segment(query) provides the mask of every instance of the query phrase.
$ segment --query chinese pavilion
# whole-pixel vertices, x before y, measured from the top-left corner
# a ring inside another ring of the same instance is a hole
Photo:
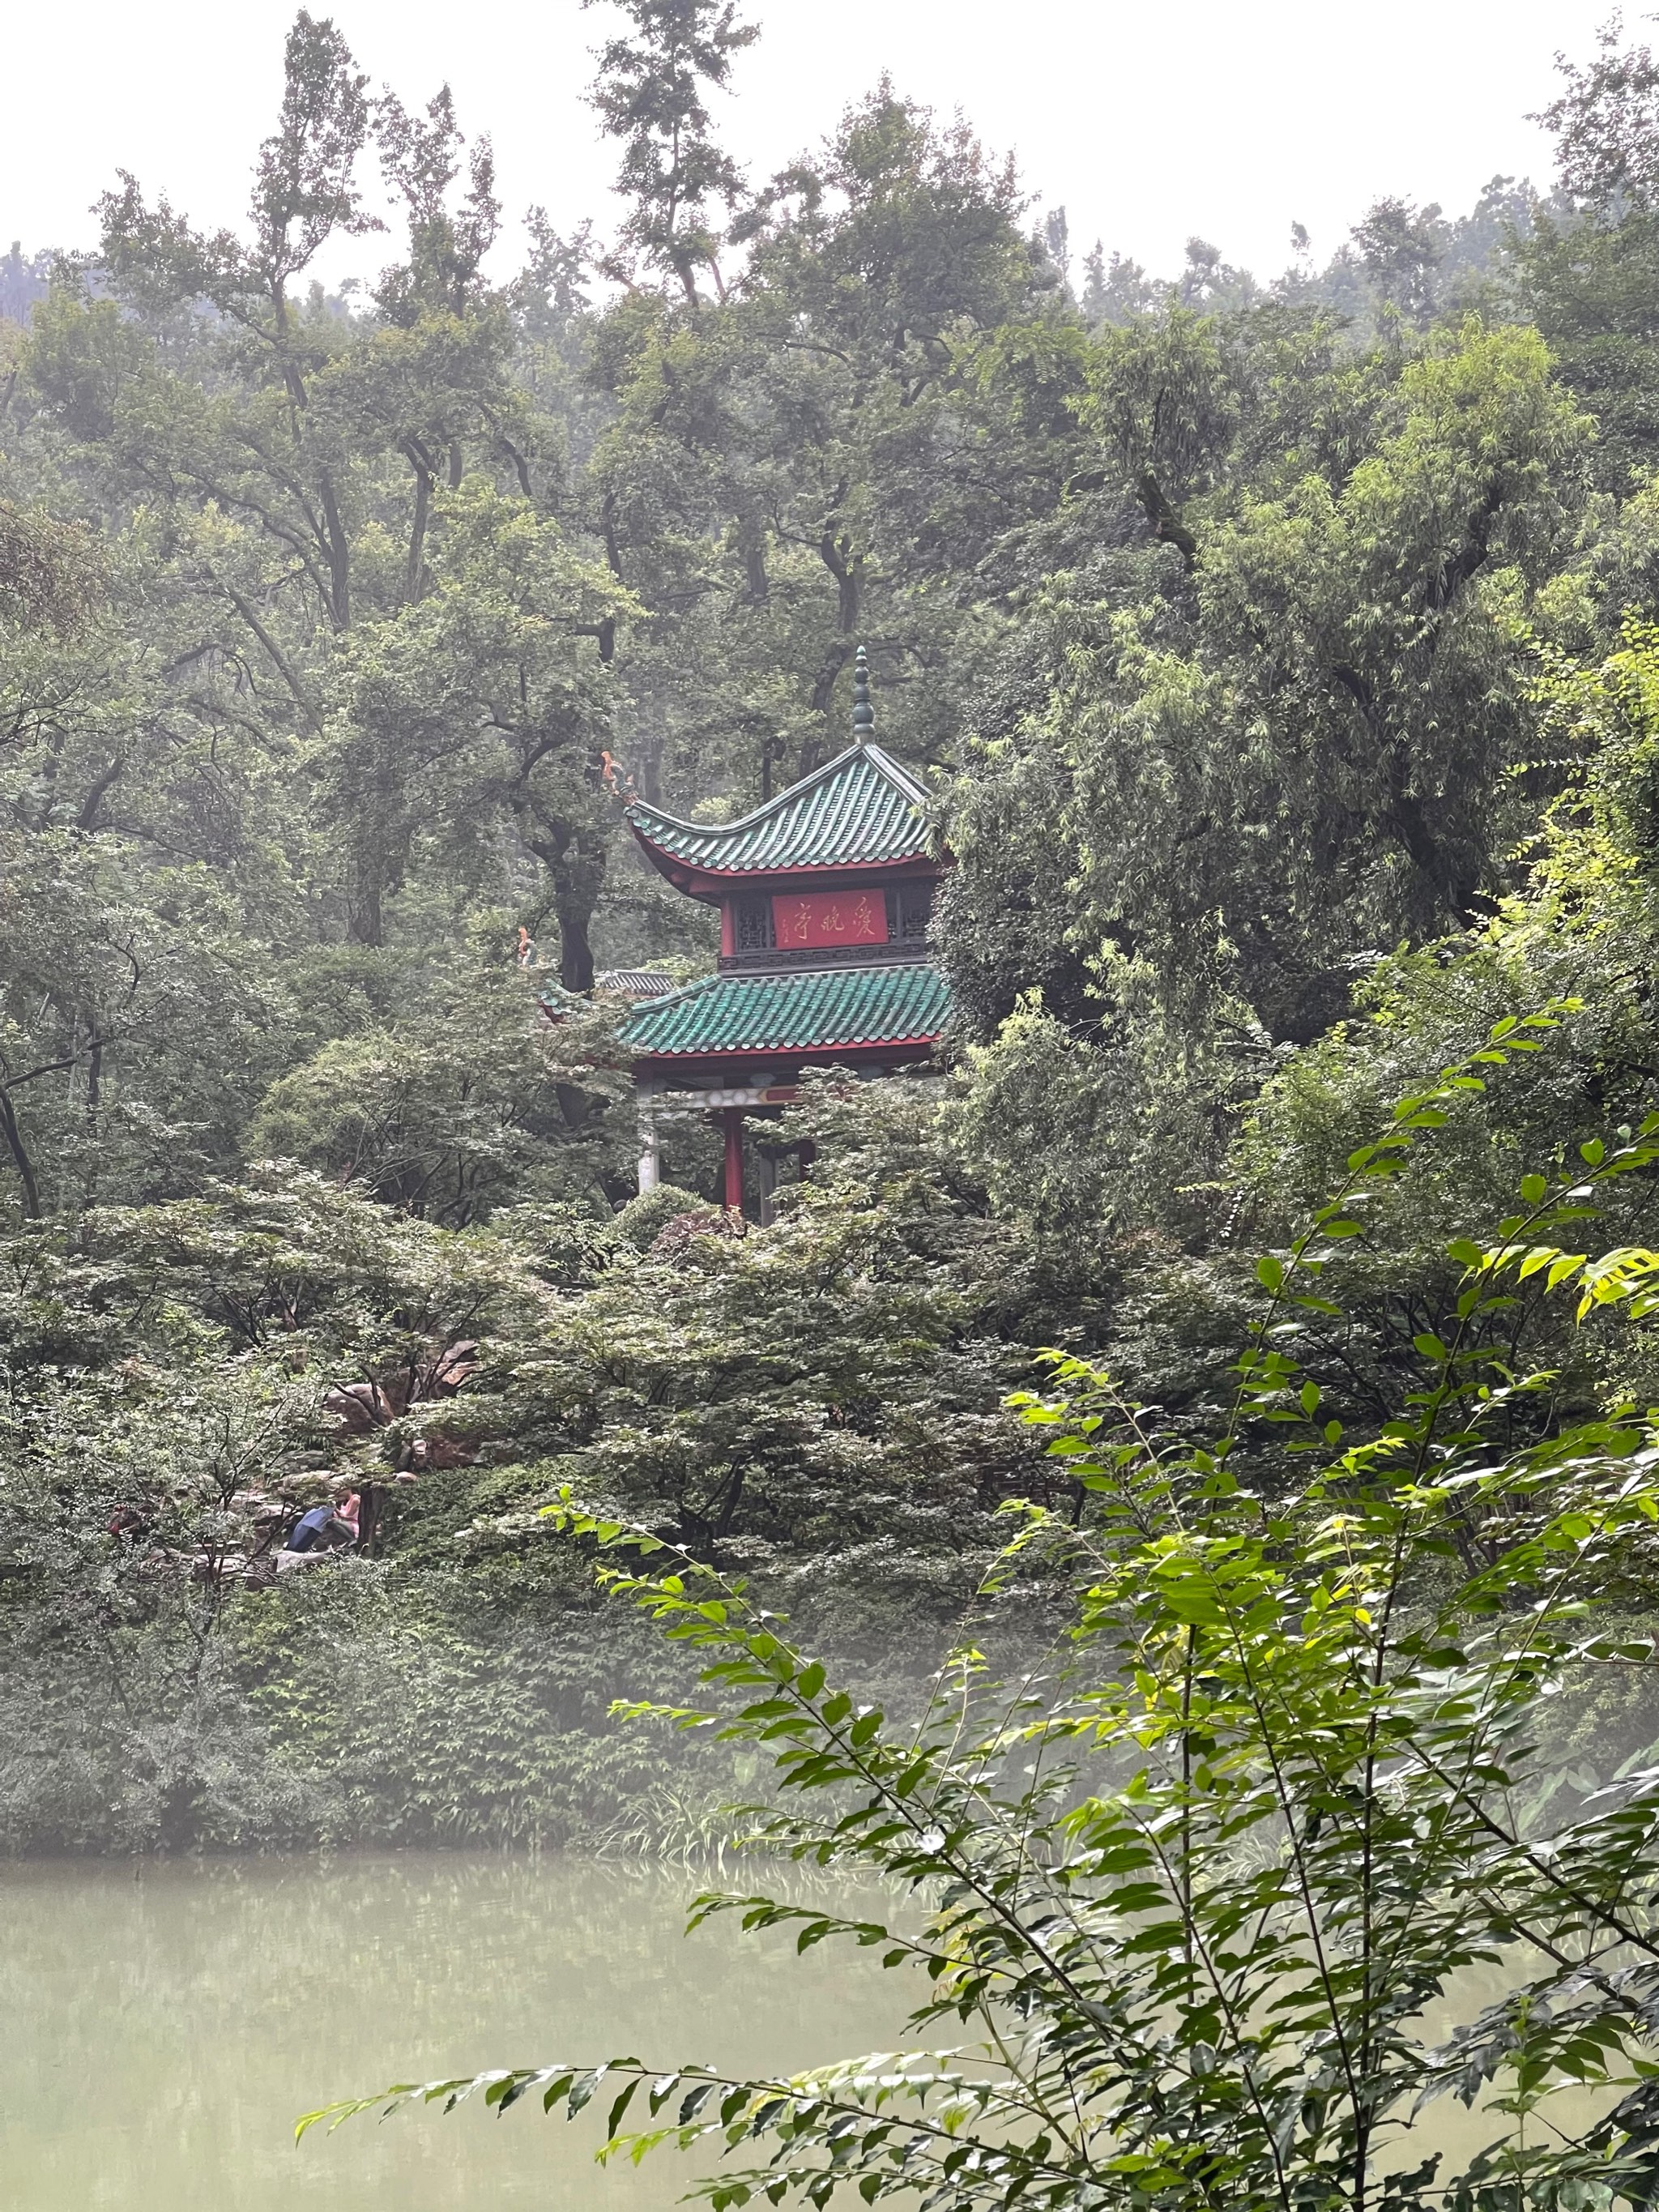
[[[868,1076],[927,1060],[948,1026],[949,988],[928,956],[927,936],[933,888],[945,866],[931,833],[926,789],[875,743],[865,651],[856,659],[852,747],[741,818],[719,825],[686,823],[635,798],[625,815],[646,856],[678,890],[720,908],[721,947],[717,974],[635,1006],[623,1035],[635,1052],[641,1127],[640,1189],[659,1179],[659,1115],[678,1110],[718,1115],[725,1132],[724,1200],[729,1210],[743,1207],[746,1121],[775,1120],[806,1066],[843,1066]],[[776,1154],[760,1146],[762,1218],[769,1214]]]

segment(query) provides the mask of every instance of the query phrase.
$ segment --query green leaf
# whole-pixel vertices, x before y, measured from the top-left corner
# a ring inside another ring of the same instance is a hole
[[[637,2076],[622,2092],[613,2102],[607,2117],[605,2130],[607,2140],[615,2140],[621,2122],[641,2085]]]
[[[573,2083],[568,2093],[566,2116],[572,2118],[589,2103],[608,2069],[602,2066],[580,2074]]]

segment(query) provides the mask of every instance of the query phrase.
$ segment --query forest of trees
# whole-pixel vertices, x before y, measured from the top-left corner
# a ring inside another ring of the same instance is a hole
[[[490,141],[442,88],[373,86],[331,22],[300,13],[242,226],[210,233],[154,179],[104,178],[95,249],[0,259],[0,1850],[90,1852],[483,1842],[694,1853],[779,1759],[778,1848],[873,1868],[945,1900],[927,1936],[805,1921],[923,1960],[937,2017],[1030,2031],[1004,2075],[790,2091],[665,2075],[646,2093],[669,2136],[772,2137],[780,2164],[716,2201],[848,2185],[936,2204],[1577,2211],[1654,2203],[1659,1290],[1659,58],[1617,31],[1539,93],[1558,159],[1547,191],[1498,176],[1466,216],[1385,198],[1322,269],[1298,230],[1285,273],[1260,281],[1196,237],[1169,282],[1038,216],[1019,173],[883,78],[774,179],[742,173],[717,119],[755,31],[730,0],[624,0],[588,94],[617,158],[617,214],[563,235],[532,209],[526,266],[507,277]],[[634,1086],[605,967],[711,968],[713,919],[646,868],[619,813],[617,770],[679,816],[728,820],[840,750],[863,646],[881,742],[926,783],[953,862],[933,924],[957,1014],[941,1067],[874,1084],[811,1080],[785,1128],[817,1161],[764,1228],[721,1215],[714,1133],[676,1122],[660,1189],[636,1196]],[[1443,2190],[1376,2165],[1403,2100],[1506,2079],[1523,2145]],[[1533,1973],[1437,2057],[1409,2026],[1452,1972],[1522,1946]],[[1554,2142],[1525,2122],[1551,2082],[1606,2083],[1635,2051],[1620,2116]],[[277,1574],[271,1532],[351,1493],[358,1540],[312,1571]],[[976,1683],[1060,1649],[1075,1671],[981,1728]],[[694,1711],[706,1665],[732,1726],[628,1729],[616,1699]],[[555,2068],[488,2088],[586,2105],[594,2077]],[[374,282],[331,293],[315,274],[350,240]]]
[[[749,1754],[699,1741],[678,1765],[606,1718],[614,1696],[672,1692],[686,1661],[595,1593],[588,1552],[541,1510],[562,1488],[771,1591],[861,1680],[914,1699],[1003,1540],[1011,1498],[1084,1520],[1087,1493],[1010,1404],[1047,1346],[1091,1363],[1190,1444],[1216,1420],[1260,1277],[1400,1098],[1535,1013],[1538,1049],[1462,1086],[1377,1201],[1297,1356],[1322,1407],[1352,1435],[1385,1433],[1415,1356],[1458,1296],[1457,1239],[1491,1239],[1520,1178],[1640,1127],[1659,1070],[1659,59],[1613,39],[1556,88],[1550,191],[1498,177],[1467,216],[1384,198],[1331,261],[1260,283],[1197,238],[1169,283],[1037,218],[1017,172],[884,80],[775,179],[747,179],[721,146],[714,112],[754,33],[723,0],[628,0],[590,93],[617,157],[618,219],[562,236],[532,210],[528,262],[503,279],[490,142],[441,88],[374,88],[331,22],[300,14],[241,228],[209,234],[153,179],[106,179],[94,252],[0,258],[0,1841],[13,1850],[696,1836],[750,1771]],[[821,1164],[769,1229],[659,1237],[669,1212],[715,1197],[714,1138],[683,1127],[668,1145],[669,1195],[636,1200],[628,1058],[603,997],[551,1027],[516,952],[524,931],[577,998],[605,965],[711,966],[709,918],[645,869],[619,817],[609,763],[682,816],[736,815],[841,748],[856,647],[868,648],[880,741],[928,781],[955,862],[935,927],[959,1015],[940,1074],[811,1095],[796,1113]],[[1523,1441],[1659,1401],[1659,1349],[1637,1298],[1580,1325],[1540,1267],[1494,1320],[1509,1371],[1548,1375],[1505,1414]],[[355,1553],[279,1583],[247,1571],[254,1529],[350,1483],[380,1500]],[[1570,1746],[1608,1771],[1658,1731],[1632,1691]],[[1601,1246],[1641,1247],[1653,1188],[1644,1164],[1597,1197]],[[312,271],[345,238],[379,276],[335,295]],[[1010,1645],[1048,1633],[1041,1588],[1004,1609]],[[363,194],[378,170],[402,228],[377,236]]]

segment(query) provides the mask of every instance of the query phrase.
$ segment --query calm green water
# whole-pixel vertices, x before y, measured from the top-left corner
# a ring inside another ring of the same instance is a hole
[[[640,2171],[592,2164],[597,2131],[520,2108],[498,2120],[479,2110],[356,2122],[336,2136],[291,2142],[293,2118],[341,2094],[490,2066],[635,2052],[651,2063],[694,2058],[756,2073],[787,2070],[900,2041],[905,1978],[883,1975],[867,1954],[825,1946],[797,1960],[791,1947],[719,1924],[684,1939],[683,1908],[699,1879],[552,1859],[532,1863],[439,1856],[145,1866],[51,1863],[0,1868],[0,2201],[23,2212],[496,2212],[501,2206],[639,2212],[674,2203],[689,2176],[678,2153],[661,2153]]]
[[[658,2212],[678,2201],[690,2170],[676,2153],[660,2153],[641,2170],[594,2166],[595,2124],[566,2125],[522,2106],[498,2121],[480,2108],[367,2121],[293,2145],[293,2118],[332,2098],[400,2080],[466,2074],[487,2066],[635,2054],[652,2064],[699,2058],[740,2072],[777,2073],[902,2042],[902,2015],[918,1989],[904,1974],[883,1975],[870,1954],[824,1945],[798,1960],[787,1939],[743,1937],[733,1923],[681,1934],[696,1876],[549,1860],[437,1856],[131,1866],[57,1863],[0,1868],[0,2206],[14,2212],[488,2212],[532,2205],[552,2212]],[[1463,2157],[1501,2130],[1482,2115],[1442,2104],[1389,2161],[1412,2164],[1431,2147]],[[1589,2107],[1570,2098],[1557,2119],[1583,2123]],[[1464,1998],[1482,2002],[1501,1986],[1495,1977]]]

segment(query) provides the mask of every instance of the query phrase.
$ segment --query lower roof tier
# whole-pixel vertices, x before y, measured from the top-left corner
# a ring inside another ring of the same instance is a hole
[[[657,1058],[755,1053],[799,1054],[885,1045],[924,1046],[939,1041],[948,1026],[951,1009],[949,987],[942,975],[928,963],[864,965],[758,975],[720,974],[636,1007],[622,1032],[624,1043],[641,1053]]]

